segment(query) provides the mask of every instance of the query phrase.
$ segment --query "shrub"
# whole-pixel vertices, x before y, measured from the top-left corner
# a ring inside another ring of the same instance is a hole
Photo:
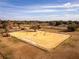
[[[25,28],[21,28],[21,30],[25,30]]]
[[[37,26],[31,26],[30,29],[33,29],[35,31],[40,29],[41,28],[40,25],[35,25]]]
[[[78,26],[74,23],[72,23],[68,25],[67,30],[67,31],[72,32],[72,31],[76,31],[77,27]]]
[[[2,33],[3,38],[4,37],[8,37],[10,35],[7,33]]]
[[[61,22],[63,21],[55,21],[55,24],[53,25],[58,26],[64,23]]]

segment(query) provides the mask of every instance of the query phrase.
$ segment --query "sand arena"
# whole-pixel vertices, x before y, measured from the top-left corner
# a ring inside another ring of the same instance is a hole
[[[39,48],[49,51],[56,47],[57,46],[62,42],[70,37],[70,35],[60,34],[56,33],[52,33],[43,31],[31,32],[19,31],[17,32],[13,32],[9,33],[11,36],[16,37],[16,38],[21,40],[25,42],[33,45]]]

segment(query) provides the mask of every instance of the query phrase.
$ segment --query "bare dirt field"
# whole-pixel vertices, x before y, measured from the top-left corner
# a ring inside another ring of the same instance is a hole
[[[16,39],[17,38],[11,37],[2,37],[0,34],[0,59],[79,59],[79,32],[62,32],[58,30],[50,29],[45,29],[45,31],[52,32],[60,33],[67,34],[71,35],[72,37],[64,42],[56,48],[51,51],[52,52],[47,52],[40,49],[27,43],[21,41]]]

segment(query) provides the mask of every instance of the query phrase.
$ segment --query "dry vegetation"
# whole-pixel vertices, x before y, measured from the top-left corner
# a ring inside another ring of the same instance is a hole
[[[49,21],[44,22],[38,21],[0,21],[0,59],[79,59],[79,22],[77,21],[55,21],[47,22]],[[8,35],[7,33],[17,31],[23,30],[24,31],[32,31],[36,30],[34,31],[38,30],[38,29],[42,31],[52,32],[61,33],[70,34],[72,37],[67,40],[60,45],[56,48],[51,51],[52,52],[47,52],[42,50],[27,43],[20,41],[15,38]]]

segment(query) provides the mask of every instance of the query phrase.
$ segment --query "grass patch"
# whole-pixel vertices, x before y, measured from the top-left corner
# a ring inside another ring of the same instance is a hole
[[[0,42],[2,42],[1,39]]]
[[[67,39],[69,40],[66,40],[63,44],[64,47],[68,47],[66,46],[74,48],[75,47],[74,42],[76,42],[72,39]]]
[[[0,43],[0,48],[5,48],[8,47],[4,44]]]
[[[20,41],[20,40],[14,37],[11,37],[11,41],[14,43],[19,43]]]
[[[77,30],[79,33],[79,28]]]
[[[0,47],[1,51],[0,53],[2,53],[3,58],[6,59],[13,59],[12,56],[12,50],[9,48],[7,48],[9,47],[4,44],[0,43]]]
[[[13,59],[12,56],[12,51],[10,49],[5,52],[7,53],[4,53],[4,55],[5,59]]]

